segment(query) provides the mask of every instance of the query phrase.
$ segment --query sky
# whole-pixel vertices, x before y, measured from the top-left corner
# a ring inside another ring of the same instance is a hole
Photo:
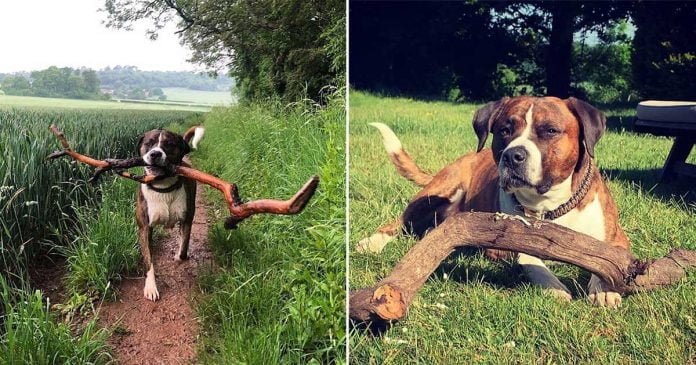
[[[102,0],[0,0],[0,73],[39,70],[53,65],[61,67],[84,67],[99,69],[109,66],[124,65],[133,65],[142,70],[187,71],[202,71],[204,68],[186,62],[191,53],[185,46],[180,45],[174,24],[169,25],[160,31],[158,40],[152,42],[146,34],[147,23],[139,24],[131,31],[108,29],[101,23],[106,19],[106,14],[97,10],[104,5]]]

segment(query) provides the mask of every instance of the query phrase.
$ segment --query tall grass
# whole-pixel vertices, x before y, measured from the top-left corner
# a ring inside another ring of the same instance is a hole
[[[50,303],[43,298],[39,290],[33,292],[28,288],[13,288],[4,278],[0,276],[0,350],[0,364],[102,364],[109,363],[111,359],[106,342],[109,332],[97,328],[95,318],[83,326],[78,334],[74,335],[69,325],[59,321],[49,309]]]
[[[26,266],[47,264],[41,262],[50,252],[67,257],[67,302],[62,307],[68,311],[73,311],[97,296],[110,294],[111,281],[124,271],[133,268],[139,260],[133,221],[133,182],[107,177],[98,185],[86,184],[92,169],[67,159],[49,162],[43,161],[48,154],[60,146],[48,128],[54,122],[66,133],[74,149],[98,158],[111,157],[119,158],[133,156],[139,135],[148,130],[169,125],[199,115],[191,113],[151,111],[40,109],[0,109],[0,271],[0,295],[2,302],[0,322],[0,364],[75,364],[106,363],[111,360],[106,344],[107,332],[97,329],[95,319],[71,329],[70,316],[61,324],[50,310],[50,302],[44,300],[40,291],[33,291],[26,280]]]
[[[216,223],[210,230],[209,241],[220,269],[205,275],[201,282],[203,294],[199,304],[199,312],[204,322],[202,347],[199,352],[199,360],[209,364],[229,363],[264,364],[287,363],[340,363],[344,356],[345,245],[344,150],[345,120],[343,103],[335,100],[328,108],[317,111],[302,105],[283,107],[268,104],[235,106],[227,109],[215,109],[206,119],[206,137],[195,160],[195,166],[238,184],[242,198],[289,197],[312,175],[319,174],[321,181],[315,196],[303,212],[296,216],[255,216],[242,223],[238,230],[226,232],[220,223],[227,214],[217,191],[208,192],[207,197],[216,209],[209,209]]]
[[[168,125],[176,121],[181,121],[194,114],[185,112],[164,112],[120,110],[72,110],[24,109],[0,109],[0,192],[0,270],[15,272],[22,267],[23,258],[46,252],[57,244],[65,244],[69,238],[65,235],[75,224],[75,207],[95,204],[99,195],[98,187],[84,183],[91,170],[87,167],[66,159],[50,162],[45,161],[45,157],[60,146],[48,129],[49,124],[55,123],[66,133],[75,149],[98,158],[111,157],[120,158],[134,154],[138,135],[147,130]]]
[[[118,281],[121,275],[132,271],[137,267],[140,257],[134,220],[135,183],[120,178],[103,187],[98,207],[84,207],[77,211],[78,224],[76,238],[60,251],[67,259],[68,272],[65,279],[67,293],[71,295],[86,295],[85,299],[107,296],[113,299],[114,291],[114,281]]]

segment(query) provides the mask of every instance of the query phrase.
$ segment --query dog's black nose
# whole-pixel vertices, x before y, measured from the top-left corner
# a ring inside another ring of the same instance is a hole
[[[156,159],[160,158],[162,156],[162,152],[160,151],[154,150],[149,153],[151,158]]]
[[[503,154],[503,161],[507,166],[512,167],[516,167],[524,163],[527,157],[527,152],[525,148],[521,146],[517,146],[509,149]]]

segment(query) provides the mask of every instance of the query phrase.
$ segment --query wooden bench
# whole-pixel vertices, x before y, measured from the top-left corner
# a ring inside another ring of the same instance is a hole
[[[661,182],[668,182],[680,175],[696,177],[696,165],[687,163],[686,160],[696,142],[696,102],[666,101],[658,101],[650,100],[639,103],[636,112],[636,118],[634,124],[634,131],[640,133],[648,133],[659,136],[675,137],[675,141],[664,165],[660,179]]]

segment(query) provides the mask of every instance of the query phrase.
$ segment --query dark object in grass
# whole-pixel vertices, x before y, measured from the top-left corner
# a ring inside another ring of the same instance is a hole
[[[122,177],[137,181],[143,184],[148,184],[160,179],[176,175],[188,178],[210,186],[222,192],[231,216],[225,220],[225,229],[235,229],[241,221],[255,214],[269,214],[292,215],[300,213],[314,194],[319,184],[319,177],[315,175],[311,177],[293,197],[285,201],[265,199],[244,202],[240,199],[237,186],[207,173],[188,167],[170,164],[157,169],[161,174],[134,175],[126,170],[130,168],[148,166],[141,157],[125,159],[112,159],[98,160],[76,152],[72,150],[65,136],[55,125],[51,125],[50,130],[58,138],[64,150],[53,152],[46,158],[53,159],[67,155],[79,162],[95,167],[95,172],[90,181],[96,181],[103,172],[112,171]]]
[[[372,287],[355,290],[350,293],[349,316],[355,325],[383,327],[385,323],[403,318],[417,292],[440,263],[457,248],[468,247],[490,248],[525,253],[539,258],[569,263],[590,271],[613,285],[615,291],[627,294],[656,289],[676,283],[686,275],[686,270],[696,266],[696,251],[676,249],[661,259],[644,261],[637,259],[627,250],[612,246],[588,236],[553,223],[529,218],[525,221],[519,218],[497,213],[464,212],[450,217],[411,248],[389,275]]]

